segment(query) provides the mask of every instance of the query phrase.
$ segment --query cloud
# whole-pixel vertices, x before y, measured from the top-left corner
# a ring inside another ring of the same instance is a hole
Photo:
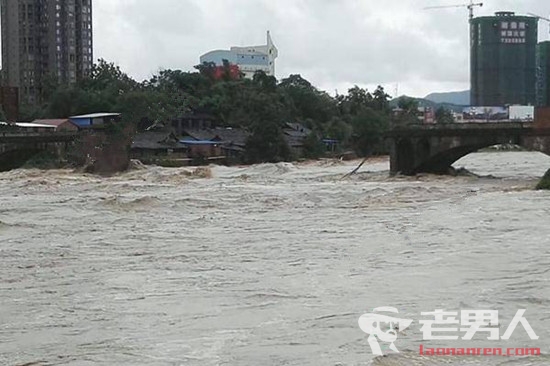
[[[136,79],[144,79],[163,68],[190,70],[199,62],[200,55],[214,49],[226,49],[234,45],[264,44],[266,30],[270,30],[280,53],[277,63],[277,78],[283,78],[291,74],[301,74],[315,85],[330,92],[337,89],[341,92],[354,85],[372,88],[381,83],[392,94],[397,83],[401,93],[422,96],[432,91],[464,89],[469,87],[469,48],[468,9],[462,8],[423,10],[425,6],[455,4],[450,0],[386,0],[382,2],[373,0],[158,0],[94,0],[95,57],[115,62]],[[511,10],[521,13],[531,12],[546,15],[550,12],[550,6],[538,0],[513,1],[506,0],[476,10],[476,15],[490,15],[499,10]],[[547,37],[549,24],[541,24],[541,36]]]

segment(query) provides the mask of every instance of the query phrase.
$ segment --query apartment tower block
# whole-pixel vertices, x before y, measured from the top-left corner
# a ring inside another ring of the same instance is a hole
[[[90,73],[93,63],[92,24],[92,0],[0,0],[2,39],[2,85],[8,87],[18,87],[21,103],[33,105],[40,102],[44,89],[53,83],[73,84]]]

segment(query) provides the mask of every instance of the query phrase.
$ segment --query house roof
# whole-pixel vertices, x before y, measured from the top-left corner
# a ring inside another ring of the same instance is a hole
[[[215,138],[216,136],[210,132],[210,129],[186,129],[183,131],[185,136],[186,135],[190,137],[192,139],[183,138],[186,140],[192,140],[190,139],[199,140],[211,140]]]
[[[203,140],[184,139],[179,142],[185,145],[191,145],[195,146],[200,145],[219,145],[220,143],[219,141]]]
[[[241,129],[225,128],[216,128],[211,130],[219,139],[225,143],[228,143],[233,145],[244,146],[246,145],[246,141],[251,134],[246,131]]]
[[[195,140],[209,141],[213,141],[217,143],[244,146],[248,137],[249,137],[249,133],[241,129],[223,128],[215,128],[211,129],[205,129],[197,130],[187,129],[183,132],[190,137]]]
[[[15,126],[23,128],[47,128],[54,129],[57,127],[55,126],[50,125],[46,124],[30,123],[17,122],[16,124],[15,122]]]
[[[71,119],[84,119],[95,118],[112,117],[116,117],[122,115],[119,113],[92,113],[94,114],[90,114],[74,116],[68,117]]]
[[[284,132],[286,135],[294,138],[303,139],[310,135],[303,132],[287,129],[285,129]]]
[[[299,123],[286,122],[286,128],[295,131],[304,133],[307,135],[309,135],[312,131],[303,125]]]
[[[173,133],[164,131],[148,131],[146,132],[140,133],[135,136],[132,143],[132,148],[143,149],[165,149],[184,148],[183,144],[180,144],[177,138]]]
[[[31,123],[47,125],[58,127],[63,124],[67,122],[72,123],[69,119],[39,119],[35,120]]]

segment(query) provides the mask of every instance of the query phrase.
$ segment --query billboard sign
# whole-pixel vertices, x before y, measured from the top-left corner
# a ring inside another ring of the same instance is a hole
[[[470,107],[464,108],[463,113],[464,121],[493,122],[504,121],[509,120],[509,113],[507,108],[503,107],[496,107]]]

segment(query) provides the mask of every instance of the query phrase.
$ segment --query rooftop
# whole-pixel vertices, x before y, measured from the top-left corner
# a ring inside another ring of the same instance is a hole
[[[47,128],[54,129],[57,127],[52,125],[47,124],[29,123],[22,122],[18,122],[14,124],[15,126],[23,128]]]
[[[173,133],[164,131],[148,131],[146,132],[140,133],[135,136],[132,143],[132,148],[143,149],[156,149],[179,148],[184,148],[178,141],[177,137]]]
[[[119,113],[92,113],[94,114],[90,114],[74,116],[68,117],[71,119],[82,119],[97,118],[112,117],[116,117],[122,115]]]
[[[34,120],[32,123],[36,124],[40,124],[58,127],[64,123],[69,122],[70,122],[69,119],[36,119],[38,120]]]

